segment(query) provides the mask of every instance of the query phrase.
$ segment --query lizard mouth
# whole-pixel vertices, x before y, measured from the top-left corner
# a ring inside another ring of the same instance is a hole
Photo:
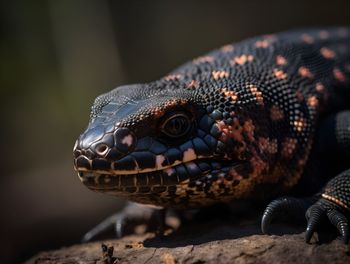
[[[230,194],[246,173],[240,173],[241,168],[246,169],[244,161],[213,155],[211,149],[216,144],[216,140],[213,136],[204,139],[196,138],[187,141],[176,147],[168,147],[153,138],[145,137],[138,140],[127,128],[121,128],[116,131],[118,137],[113,141],[110,134],[103,134],[101,141],[95,140],[96,134],[100,135],[97,127],[89,134],[80,137],[75,144],[73,152],[75,169],[78,173],[80,180],[91,190],[121,197],[136,202],[150,204],[166,205],[185,204],[205,196],[207,202],[202,199],[200,203],[208,203],[215,200],[219,200],[223,197],[230,197]]]
[[[127,195],[131,195],[134,193],[140,194],[159,193],[167,192],[174,190],[179,186],[186,184],[190,187],[194,187],[197,185],[204,185],[209,182],[215,181],[220,178],[233,181],[237,180],[230,174],[230,170],[240,167],[243,161],[223,160],[216,160],[212,158],[205,158],[203,159],[198,159],[173,165],[162,169],[158,169],[143,171],[128,171],[125,174],[123,170],[116,171],[110,170],[89,170],[84,167],[75,167],[81,181],[89,188],[97,192],[115,193]]]

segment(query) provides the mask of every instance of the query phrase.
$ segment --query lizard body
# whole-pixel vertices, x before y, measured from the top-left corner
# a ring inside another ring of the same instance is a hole
[[[323,119],[350,107],[350,28],[330,28],[287,32],[262,36],[227,45],[185,64],[161,79],[147,84],[139,84],[122,86],[98,97],[93,105],[88,128],[78,139],[74,148],[75,168],[84,184],[93,190],[119,196],[135,202],[181,209],[206,206],[216,203],[254,197],[258,195],[269,196],[285,193],[298,183],[308,163],[309,154],[313,148],[316,133]],[[350,203],[350,186],[343,198],[334,197],[333,193],[323,192],[323,198],[349,210]],[[350,184],[349,177],[345,177],[346,184]],[[350,142],[346,135],[344,142]]]

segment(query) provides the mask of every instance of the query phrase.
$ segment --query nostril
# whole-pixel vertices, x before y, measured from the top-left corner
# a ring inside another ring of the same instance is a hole
[[[98,155],[103,156],[106,154],[109,148],[106,144],[102,143],[97,145],[95,150]]]

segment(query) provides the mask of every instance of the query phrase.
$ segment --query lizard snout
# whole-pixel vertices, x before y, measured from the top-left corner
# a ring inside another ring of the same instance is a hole
[[[96,126],[90,127],[82,134],[80,136],[76,142],[73,150],[75,161],[75,169],[78,171],[84,171],[99,170],[108,171],[112,169],[112,162],[119,160],[134,150],[136,142],[136,138],[132,132],[128,129],[123,127],[110,131],[106,131],[105,126],[98,125]]]

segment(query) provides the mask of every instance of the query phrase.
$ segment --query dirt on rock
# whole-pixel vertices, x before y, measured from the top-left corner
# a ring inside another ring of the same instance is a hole
[[[39,253],[25,263],[63,263],[67,264],[80,263],[103,263],[107,264],[114,263],[162,263],[166,264],[181,263],[216,263],[295,263],[350,263],[350,246],[342,243],[336,236],[336,232],[324,231],[314,237],[311,244],[305,243],[303,230],[302,226],[275,225],[273,231],[274,235],[261,235],[257,219],[244,221],[239,224],[232,224],[227,222],[215,221],[208,223],[192,224],[188,225],[174,233],[162,238],[158,237],[153,233],[127,236],[121,239],[99,241],[90,243],[75,245],[57,250]]]

